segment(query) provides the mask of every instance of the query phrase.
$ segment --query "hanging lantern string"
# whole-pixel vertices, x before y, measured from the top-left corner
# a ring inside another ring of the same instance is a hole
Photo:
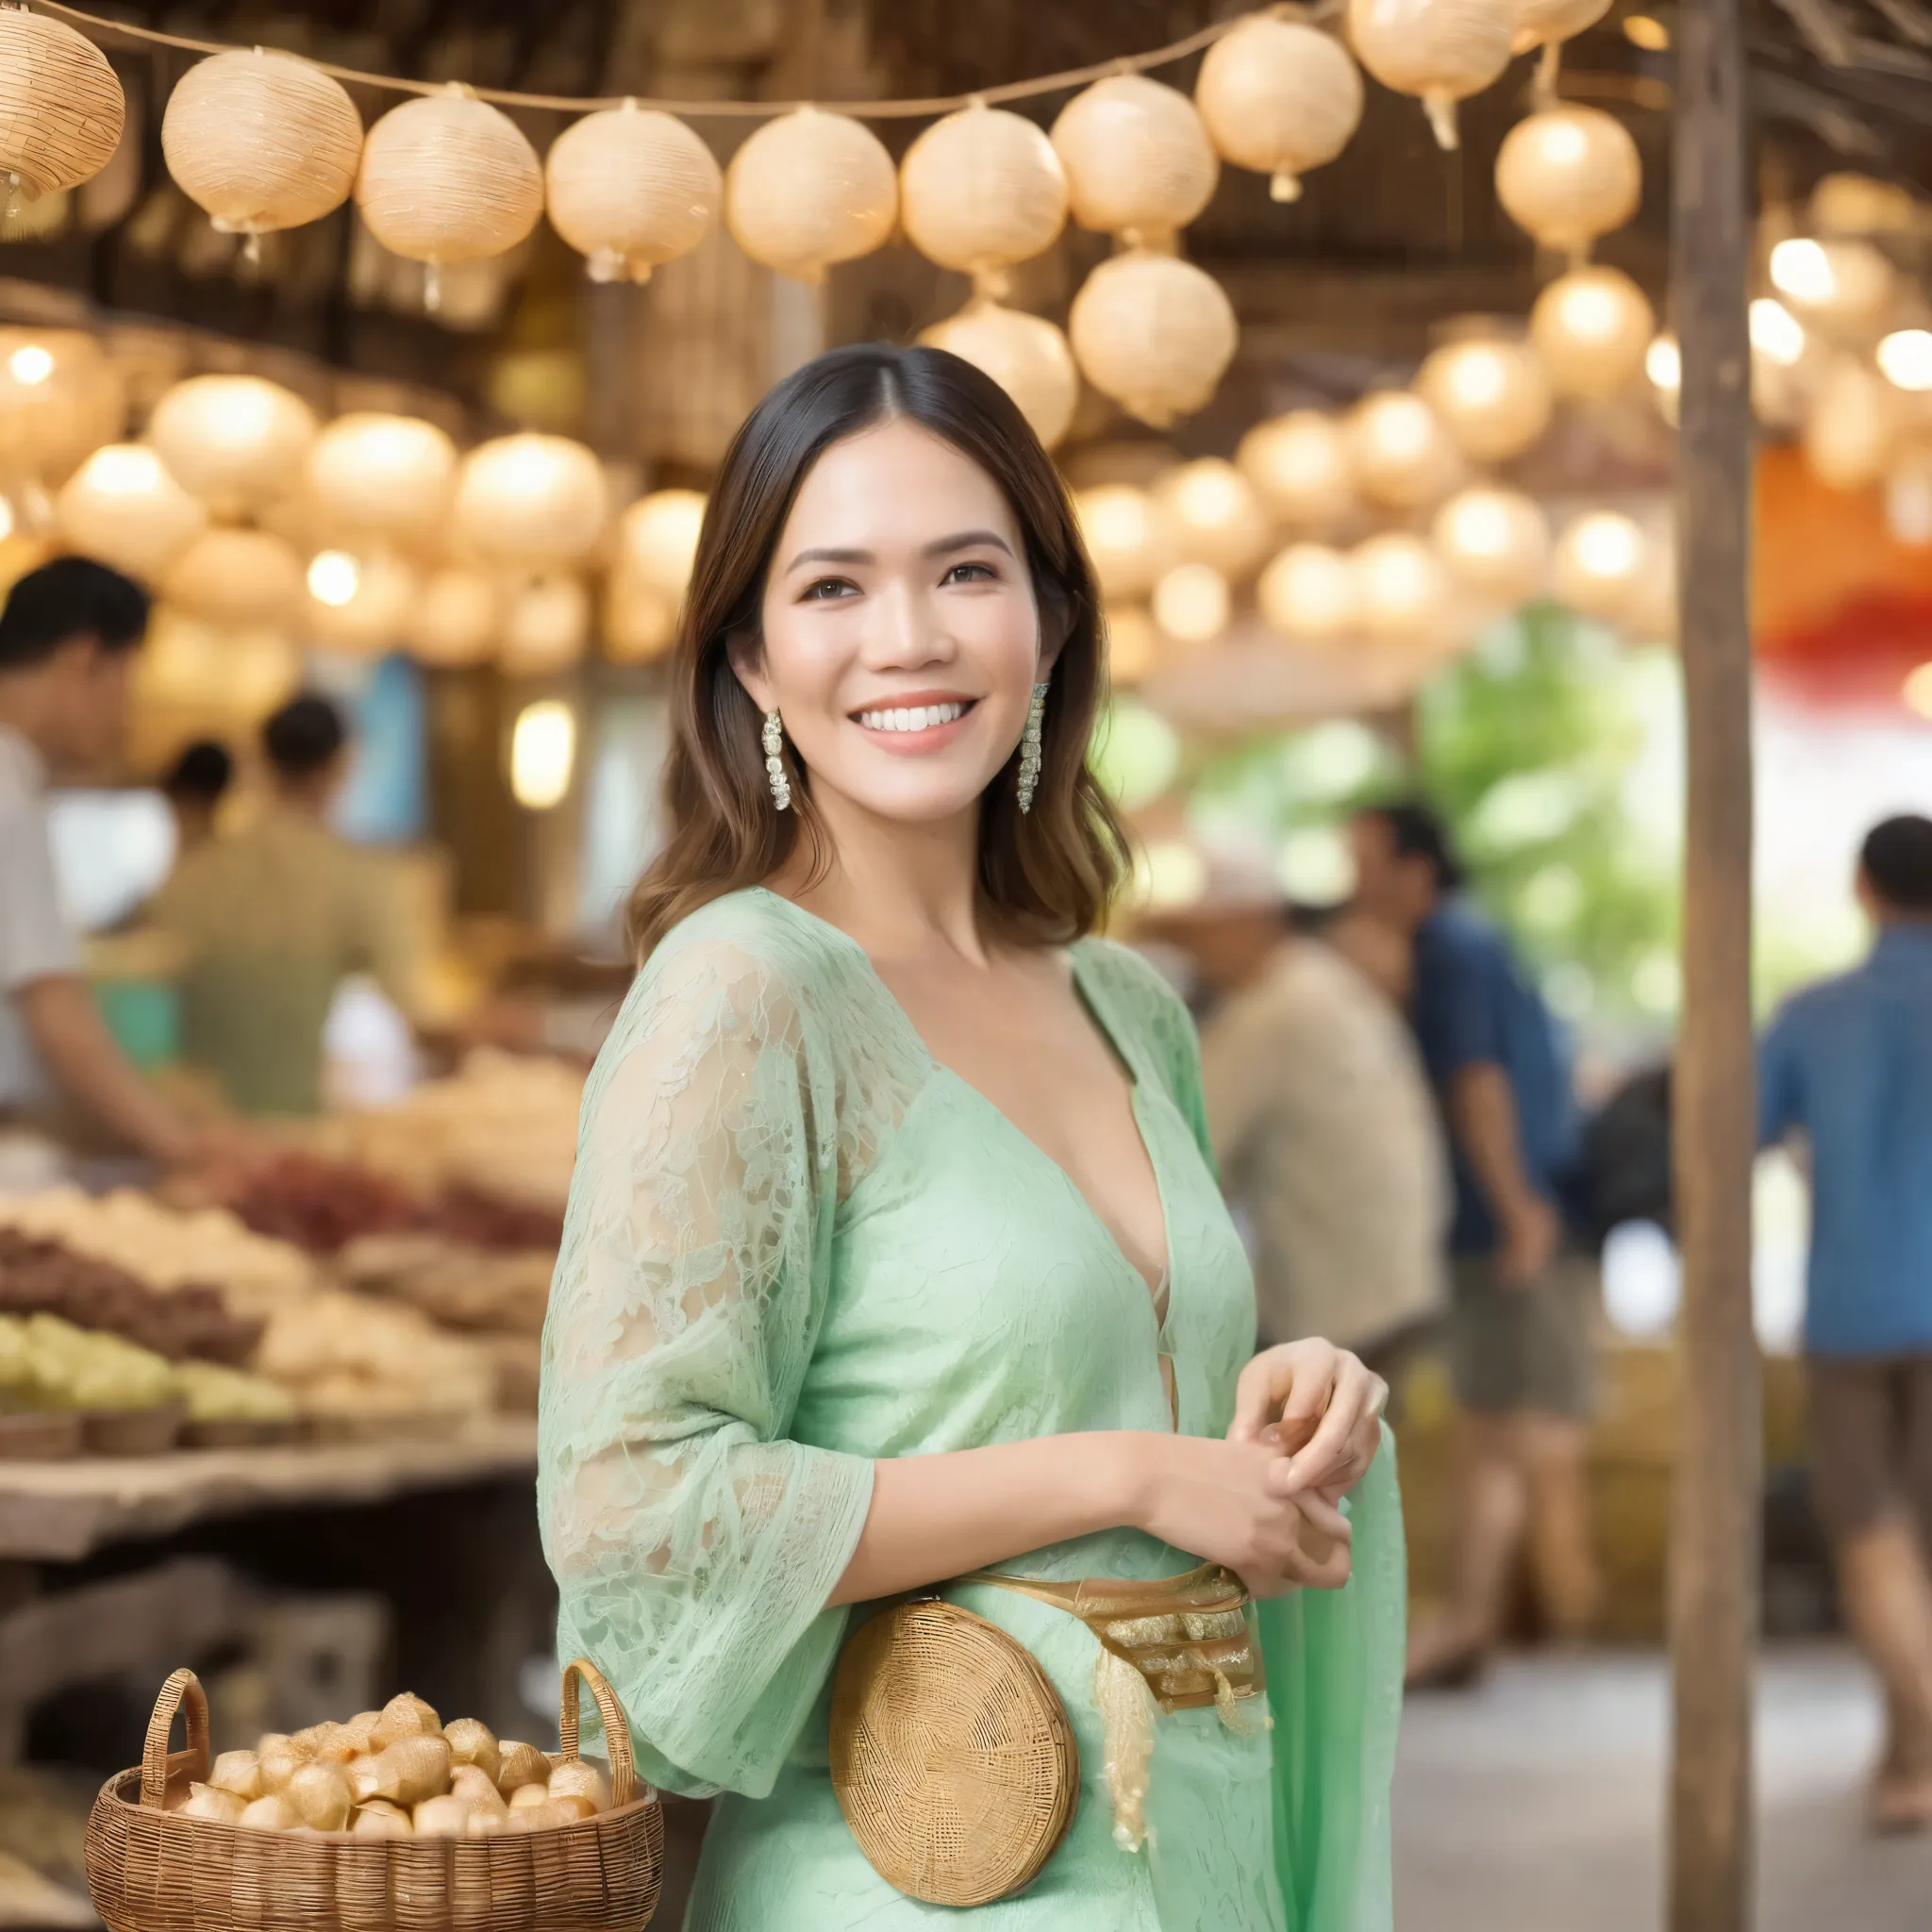
[[[1343,0],[1315,0],[1309,5],[1275,4],[1219,21],[1174,42],[1140,55],[1113,58],[1028,80],[1006,83],[948,96],[881,100],[685,100],[630,95],[578,97],[530,93],[464,84],[462,92],[501,107],[583,113],[632,104],[691,119],[709,117],[772,118],[808,107],[832,108],[855,119],[876,120],[937,117],[975,105],[1002,104],[1074,90],[1123,73],[1142,73],[1177,62],[1203,51],[1254,17],[1272,17],[1319,23],[1340,16]],[[37,10],[60,18],[93,34],[208,56],[236,50],[236,44],[175,34],[97,15],[56,0],[33,0]],[[313,59],[308,63],[344,83],[426,96],[448,92],[449,83],[369,73]]]

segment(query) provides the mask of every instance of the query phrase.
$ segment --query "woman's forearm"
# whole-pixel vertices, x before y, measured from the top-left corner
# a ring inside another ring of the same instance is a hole
[[[1120,1431],[1063,1435],[947,1453],[876,1460],[872,1502],[858,1543],[830,1600],[833,1605],[870,1601],[950,1579],[1058,1541],[1136,1522],[1146,1471],[1147,1435]]]

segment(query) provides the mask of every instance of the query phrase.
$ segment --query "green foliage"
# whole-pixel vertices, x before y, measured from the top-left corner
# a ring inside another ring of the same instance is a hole
[[[1429,682],[1416,702],[1413,750],[1406,755],[1361,724],[1343,724],[1254,741],[1208,758],[1190,796],[1190,816],[1208,835],[1227,824],[1270,838],[1291,874],[1299,863],[1319,872],[1315,843],[1363,803],[1416,789],[1448,819],[1480,899],[1541,974],[1553,1001],[1572,1019],[1662,1021],[1676,1009],[1674,852],[1630,811],[1630,775],[1645,736],[1632,661],[1607,636],[1554,605],[1540,605],[1493,626],[1472,655]]]

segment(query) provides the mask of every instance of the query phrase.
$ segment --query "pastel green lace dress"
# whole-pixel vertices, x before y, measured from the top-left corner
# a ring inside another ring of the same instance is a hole
[[[761,889],[724,897],[677,926],[641,974],[591,1077],[543,1353],[540,1497],[544,1544],[561,1592],[559,1653],[592,1657],[624,1702],[644,1775],[671,1790],[719,1795],[687,1924],[698,1932],[900,1932],[957,1916],[902,1896],[872,1869],[843,1822],[826,1774],[828,1683],[850,1613],[824,1607],[865,1521],[874,1460],[1079,1430],[1173,1427],[1159,1357],[1171,1357],[1180,1429],[1223,1434],[1254,1332],[1253,1284],[1206,1156],[1193,1032],[1183,1007],[1135,954],[1097,941],[1072,949],[1083,1003],[1134,1078],[1134,1111],[1160,1187],[1171,1249],[1166,1315],[1065,1174],[970,1084],[935,1063],[854,941]],[[1386,1449],[1353,1500],[1356,1574],[1348,1588],[1262,1607],[1272,1724],[1230,1728],[1213,1708],[1159,1716],[1142,1849],[1116,1846],[1092,1689],[1097,1643],[1083,1624],[1051,1607],[983,1585],[953,1592],[1026,1643],[1054,1681],[1078,1736],[1084,1786],[1070,1835],[1027,1891],[974,1912],[990,1932],[1375,1932],[1390,1925],[1388,1800],[1400,1695],[1404,1577],[1393,1457]],[[1172,1576],[1199,1558],[1122,1529],[1041,1550],[1001,1567],[1045,1578]]]

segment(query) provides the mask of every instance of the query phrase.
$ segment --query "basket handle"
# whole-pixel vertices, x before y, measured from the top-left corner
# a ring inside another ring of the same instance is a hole
[[[578,1658],[566,1667],[562,1675],[559,1720],[559,1756],[564,1762],[575,1761],[578,1758],[578,1681],[591,1691],[602,1720],[605,1740],[610,1765],[613,1808],[630,1803],[635,1793],[635,1764],[627,1721],[614,1691],[599,1671],[588,1659]]]
[[[161,1688],[148,1726],[142,1763],[140,1803],[144,1809],[161,1809],[169,1778],[175,1771],[186,1770],[195,1781],[205,1781],[209,1772],[209,1714],[205,1690],[192,1672],[185,1668],[175,1671]],[[171,1757],[168,1747],[175,1717],[185,1707],[187,1749]]]

